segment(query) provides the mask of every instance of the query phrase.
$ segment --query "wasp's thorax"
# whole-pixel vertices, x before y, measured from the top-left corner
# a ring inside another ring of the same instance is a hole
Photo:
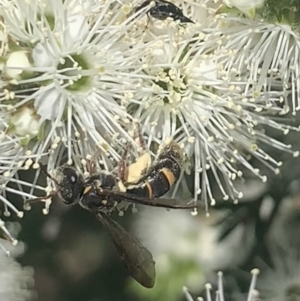
[[[102,173],[95,173],[85,180],[83,193],[80,201],[80,205],[86,209],[93,211],[109,211],[113,209],[118,203],[115,199],[110,197],[109,192],[114,192],[116,188],[117,181],[116,177],[110,174]]]

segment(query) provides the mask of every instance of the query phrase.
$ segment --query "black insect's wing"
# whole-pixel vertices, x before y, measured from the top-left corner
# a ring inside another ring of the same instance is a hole
[[[181,23],[191,23],[195,24],[196,23],[187,17],[183,15],[179,17],[179,19]]]
[[[142,285],[147,288],[151,288],[154,286],[156,273],[155,270],[155,263],[153,259],[152,255],[136,238],[129,234],[126,230],[104,213],[97,213],[97,217],[108,231],[116,247],[121,258],[124,262],[131,276],[138,282]]]
[[[193,209],[200,206],[197,202],[197,205],[194,200],[183,200],[164,198],[151,198],[141,197],[131,194],[124,192],[102,190],[98,192],[99,197],[100,196],[105,196],[111,199],[114,199],[114,201],[119,202],[125,201],[126,202],[139,204],[149,206],[160,207],[174,209]]]
[[[198,202],[197,205],[194,200],[180,200],[176,199],[160,198],[151,198],[151,199],[143,197],[139,197],[131,194],[120,192],[102,191],[104,192],[99,192],[99,195],[104,195],[108,196],[118,202],[122,202],[123,201],[133,203],[150,206],[167,208],[174,209],[194,209],[195,207],[199,207],[199,206]]]
[[[195,204],[195,200],[183,200],[164,198],[154,198],[150,199],[139,197],[131,196],[127,195],[125,199],[122,199],[125,201],[148,206],[160,207],[174,209],[193,209],[199,206],[200,205]]]

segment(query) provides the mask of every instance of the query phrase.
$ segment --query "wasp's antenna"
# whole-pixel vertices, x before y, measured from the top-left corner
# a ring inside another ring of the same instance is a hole
[[[58,186],[62,187],[62,186],[54,177],[50,175],[45,167],[46,166],[44,166],[41,164],[39,164],[42,171],[45,175],[49,178]]]

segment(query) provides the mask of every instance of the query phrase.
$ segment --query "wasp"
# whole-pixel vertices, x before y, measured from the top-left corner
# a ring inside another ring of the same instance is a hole
[[[149,21],[150,19],[149,15],[153,17],[154,18],[161,20],[166,20],[167,18],[171,18],[176,21],[179,20],[181,24],[182,23],[194,23],[192,20],[185,16],[184,15],[182,10],[171,2],[164,0],[146,0],[139,6],[135,9],[135,13],[147,7],[148,6],[150,6],[146,13],[148,17]],[[152,6],[152,3],[154,3],[154,6]]]
[[[56,196],[68,205],[78,204],[87,210],[93,213],[96,217],[108,231],[114,244],[121,258],[125,264],[132,278],[146,288],[152,288],[155,283],[155,264],[151,252],[141,244],[138,239],[133,236],[114,220],[110,218],[110,214],[123,202],[152,206],[179,209],[190,209],[195,207],[194,202],[184,201],[173,199],[161,198],[179,179],[182,167],[182,151],[178,144],[171,140],[160,152],[154,164],[149,163],[150,153],[141,156],[133,163],[127,167],[125,158],[127,153],[126,150],[119,164],[118,175],[104,173],[95,171],[95,167],[92,164],[90,168],[90,174],[87,178],[83,178],[82,174],[74,168],[70,166],[63,166],[58,169],[56,177],[52,177],[41,165],[43,172],[55,183],[55,189],[49,196],[28,200],[27,203],[31,203]]]

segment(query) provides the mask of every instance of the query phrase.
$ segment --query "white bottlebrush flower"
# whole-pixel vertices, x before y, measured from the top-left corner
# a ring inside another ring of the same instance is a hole
[[[212,36],[218,46],[219,52],[223,57],[220,62],[222,64],[224,80],[233,81],[238,74],[240,80],[246,82],[246,92],[250,89],[254,95],[260,95],[264,92],[270,95],[268,103],[269,106],[274,105],[274,99],[280,99],[282,104],[277,101],[278,107],[286,108],[282,113],[287,112],[291,108],[293,115],[300,109],[300,48],[300,38],[299,27],[300,23],[296,24],[294,19],[288,20],[282,19],[280,23],[277,19],[273,22],[263,18],[252,20],[247,18],[230,16],[225,14],[219,16],[219,26],[215,28],[215,32]]]
[[[66,162],[81,167],[96,153],[104,169],[111,169],[119,157],[125,142],[132,139],[127,130],[130,118],[121,104],[130,82],[131,60],[136,59],[127,55],[129,47],[123,40],[133,23],[126,20],[121,3],[111,7],[111,2],[87,1],[60,1],[48,0],[28,2],[20,0],[0,0],[0,37],[1,63],[0,96],[1,163],[0,181],[1,187],[0,197],[5,206],[19,212],[6,198],[6,192],[12,192],[27,198],[32,198],[33,190],[40,187],[36,185],[40,172],[38,162],[46,163],[49,171]],[[38,170],[32,183],[27,183],[19,179],[17,170],[28,169],[31,165]],[[30,188],[28,192],[23,192],[22,185]],[[8,187],[10,183],[15,183],[17,188]]]
[[[267,124],[286,133],[290,129],[270,119],[267,115],[284,114],[287,110],[287,105],[282,108],[282,91],[267,90],[264,85],[250,85],[245,67],[229,77],[225,76],[228,71],[228,54],[224,54],[217,39],[225,36],[211,16],[212,12],[207,0],[200,4],[186,3],[182,6],[185,14],[195,19],[195,24],[184,25],[173,22],[159,31],[137,27],[136,14],[130,15],[130,5],[117,2],[100,2],[96,0],[78,1],[63,1],[47,0],[28,2],[20,0],[0,0],[1,31],[4,36],[1,43],[2,60],[0,88],[0,112],[3,116],[3,131],[8,133],[12,139],[18,139],[20,147],[36,156],[34,161],[38,161],[47,153],[48,170],[54,169],[64,160],[78,168],[100,148],[99,156],[104,168],[111,170],[114,160],[118,160],[125,141],[133,141],[127,130],[130,119],[139,121],[149,138],[148,144],[154,141],[159,143],[171,135],[185,147],[186,153],[193,163],[194,173],[194,199],[202,198],[207,205],[216,203],[209,178],[211,173],[219,187],[224,199],[239,199],[243,194],[235,188],[233,181],[243,175],[242,166],[266,181],[260,170],[246,161],[250,154],[277,172],[281,164],[267,154],[259,143],[263,142],[278,149],[290,151],[290,147],[268,137],[260,127]],[[25,123],[23,118],[31,118]],[[196,13],[200,6],[201,14]]]
[[[140,121],[149,137],[148,143],[155,141],[159,143],[170,136],[183,145],[194,169],[194,199],[200,198],[206,205],[215,203],[209,173],[213,176],[225,200],[231,198],[235,200],[242,197],[242,193],[235,188],[234,180],[242,176],[245,168],[265,181],[267,177],[260,174],[260,170],[250,164],[247,158],[250,154],[277,173],[282,162],[278,162],[267,153],[262,146],[264,144],[280,150],[291,152],[290,145],[286,145],[268,136],[264,131],[264,126],[268,125],[285,133],[289,132],[290,127],[281,124],[272,119],[272,115],[285,114],[286,108],[281,107],[280,92],[269,93],[263,89],[256,93],[256,87],[250,87],[247,80],[237,75],[233,78],[228,79],[224,78],[224,67],[225,55],[213,52],[218,46],[215,39],[209,33],[196,35],[191,28],[188,32],[176,31],[169,31],[166,35],[154,36],[147,42],[137,43],[131,50],[140,59],[135,69],[137,79],[131,97],[127,102],[127,109],[133,117]],[[140,52],[145,53],[141,58]]]
[[[254,269],[251,271],[252,277],[248,294],[246,298],[241,295],[238,300],[256,301],[259,300],[259,293],[256,289],[256,287],[257,277],[259,273],[259,269]],[[225,299],[224,295],[223,274],[224,273],[220,272],[218,274],[218,287],[216,293],[216,298],[215,300],[221,301],[225,301],[228,299]],[[210,284],[206,284],[206,298],[197,297],[197,301],[211,301],[212,299],[212,287]],[[190,294],[187,287],[184,287],[183,290],[185,294],[186,298],[187,301],[194,301],[194,300]],[[281,299],[279,300],[283,300],[285,299]]]
[[[103,4],[93,0],[81,2],[73,1],[35,1],[29,3],[17,0],[12,1],[0,0],[1,9],[0,14],[5,32],[9,37],[10,43],[3,59],[4,63],[2,81],[3,90],[0,94],[6,116],[11,125],[10,136],[25,134],[31,138],[26,146],[40,156],[50,149],[49,170],[61,164],[60,160],[67,147],[67,161],[77,163],[88,155],[92,155],[99,147],[102,151],[100,158],[107,169],[110,162],[109,156],[115,159],[119,158],[118,148],[122,146],[121,139],[132,140],[125,128],[130,118],[120,103],[126,92],[130,77],[131,59],[126,56],[128,45],[121,40],[129,30],[132,22],[119,23],[119,19],[124,15],[120,5],[112,11],[109,2]],[[34,129],[35,137],[19,125],[27,126],[21,120],[16,125],[16,119],[21,108],[24,115],[26,109],[35,118],[28,122]]]

